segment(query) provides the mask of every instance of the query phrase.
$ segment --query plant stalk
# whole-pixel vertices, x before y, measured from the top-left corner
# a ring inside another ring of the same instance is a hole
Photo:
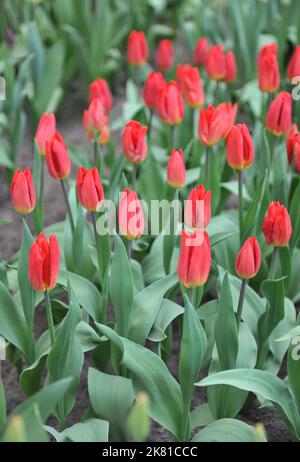
[[[46,307],[47,319],[50,336],[51,347],[53,347],[53,346],[55,342],[55,331],[53,319],[51,306],[51,302],[48,291],[45,291],[44,294],[45,301]]]
[[[132,248],[132,240],[130,239],[128,239],[127,244],[127,253],[129,261],[131,260]]]
[[[244,228],[243,211],[243,174],[242,170],[239,170],[238,177],[238,183],[239,203],[239,225],[240,241],[240,245],[242,245],[243,235],[244,231],[243,226]]]
[[[240,325],[240,324],[242,316],[243,307],[245,295],[245,292],[247,284],[247,280],[243,278],[241,286],[237,312],[236,319],[238,330]]]
[[[102,283],[101,266],[102,262],[101,253],[100,244],[97,231],[96,220],[96,212],[92,211],[91,213],[93,229],[94,233],[96,248],[97,252],[98,260],[99,279],[100,287],[102,287]]]
[[[63,179],[60,180],[60,181],[63,193],[65,203],[68,217],[72,232],[73,235],[74,233],[75,227],[71,209],[69,201],[65,183]]]
[[[274,279],[276,274],[276,263],[278,251],[278,247],[274,247],[274,249],[272,255],[271,261],[270,268],[268,276],[268,279]]]

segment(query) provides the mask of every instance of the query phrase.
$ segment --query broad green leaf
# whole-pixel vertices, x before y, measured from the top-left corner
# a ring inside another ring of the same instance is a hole
[[[245,442],[255,442],[256,438],[256,430],[254,427],[247,424],[241,421],[232,419],[221,419],[211,423],[193,437],[192,442],[236,442],[240,443]]]
[[[253,198],[252,202],[244,219],[244,232],[243,241],[249,236],[253,227],[256,222],[256,219],[259,213],[261,201],[264,194],[268,178],[268,173],[266,173],[262,180],[258,185]]]
[[[168,299],[163,299],[161,305],[160,309],[148,336],[148,339],[154,341],[160,341],[164,340],[165,336],[164,332],[174,319],[175,319],[179,316],[184,313],[184,308],[176,303]]]
[[[292,338],[291,343],[288,354],[288,383],[299,409],[300,407],[300,334]],[[300,326],[296,327],[300,328]]]
[[[294,192],[291,200],[290,209],[290,215],[292,224],[292,228],[293,232],[291,237],[290,244],[291,249],[294,249],[297,245],[299,241],[300,235],[300,212],[299,207],[300,187],[300,183],[299,183],[296,188]]]
[[[215,420],[210,410],[209,405],[206,403],[200,405],[191,412],[191,428],[193,429],[206,426],[211,423]]]
[[[92,418],[94,419],[89,419],[81,423],[77,423],[66,429],[60,433],[49,427],[45,427],[48,432],[59,442],[99,443],[104,442],[108,442],[109,422],[99,419]]]
[[[127,336],[130,323],[134,293],[134,286],[130,263],[127,254],[126,249],[120,237],[116,234],[115,239],[115,248],[111,270],[110,281],[110,294],[114,309],[117,325],[117,331],[122,336]]]

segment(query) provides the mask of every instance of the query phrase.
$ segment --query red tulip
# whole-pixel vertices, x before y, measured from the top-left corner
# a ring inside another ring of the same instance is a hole
[[[290,217],[288,212],[286,208],[277,201],[270,204],[263,222],[262,228],[266,241],[267,245],[272,245],[276,247],[280,247],[287,246],[291,237],[292,233],[292,229]]]
[[[203,185],[199,185],[191,191],[188,197],[185,205],[184,216],[184,221],[186,225],[190,228],[198,230],[202,229],[207,227],[210,221],[211,215],[211,191],[206,191]]]
[[[57,131],[52,139],[46,143],[46,161],[49,173],[54,180],[61,180],[68,177],[70,175],[71,167],[70,161],[66,145],[61,135]]]
[[[280,77],[278,61],[277,55],[278,53],[278,48],[276,44],[271,44],[263,47],[261,49],[258,56],[257,67],[258,73],[259,87],[261,91],[269,93],[273,93],[277,91],[280,85]]]
[[[186,176],[186,172],[183,152],[181,149],[177,150],[174,148],[171,153],[168,164],[167,171],[167,179],[169,184],[172,188],[177,189],[182,188],[185,184]]]
[[[203,105],[205,100],[204,92],[202,83],[200,75],[198,68],[190,66],[188,63],[184,65],[178,65],[176,79],[179,86],[180,91],[184,99],[188,105],[193,108],[197,108]]]
[[[104,192],[99,173],[96,167],[92,169],[85,169],[84,167],[80,167],[78,171],[77,178],[77,192],[78,198],[83,207],[90,211],[96,211],[100,207],[104,200]]]
[[[199,38],[194,49],[193,57],[193,61],[196,66],[200,66],[201,65],[205,66],[207,62],[208,56],[208,46],[207,39],[204,37],[200,37],[202,38]]]
[[[225,82],[230,83],[234,82],[236,80],[237,70],[237,65],[234,53],[232,51],[228,51],[225,55],[225,65],[226,69],[225,74],[225,79],[224,77]]]
[[[46,154],[46,142],[50,140],[54,135],[56,131],[56,119],[54,114],[50,113],[51,114],[44,113],[41,117],[37,128],[35,136],[35,140],[38,146],[39,153],[43,158]]]
[[[89,141],[98,138],[101,134],[103,129],[108,123],[108,118],[105,114],[104,106],[102,102],[99,98],[94,98],[91,102],[88,109],[84,111],[83,116],[83,126],[87,133]]]
[[[243,279],[250,279],[254,277],[258,272],[260,268],[261,264],[261,252],[259,244],[255,237],[249,237],[245,242],[239,252],[236,259],[235,264],[235,269],[238,276]]]
[[[128,39],[127,54],[128,64],[138,66],[143,66],[146,62],[148,58],[148,46],[146,37],[143,31],[132,31],[130,34]]]
[[[143,126],[138,122],[133,120],[127,123],[122,135],[122,146],[125,156],[130,162],[134,164],[138,164],[142,163],[145,159],[147,155],[147,146],[146,135],[148,130],[147,126]]]
[[[178,85],[175,81],[171,81],[164,84],[160,89],[157,100],[157,110],[160,117],[163,121],[170,125],[175,125],[179,124],[182,120],[184,116],[184,106],[181,94],[180,93]]]
[[[149,109],[153,109],[156,108],[157,100],[160,89],[164,84],[164,79],[161,73],[160,72],[156,73],[152,71],[148,76],[148,77],[145,83],[143,91],[143,97],[145,104]]]
[[[209,50],[206,66],[207,75],[210,79],[219,80],[224,80],[226,75],[226,63],[224,51],[222,45],[212,45]]]
[[[141,237],[143,233],[144,229],[144,217],[143,210],[140,203],[139,199],[135,191],[126,189],[120,194],[120,198],[118,210],[118,214],[119,230],[120,234],[126,236],[127,239],[137,239]]]
[[[224,126],[224,131],[223,136],[225,139],[227,135],[235,123],[237,114],[238,107],[237,103],[233,104],[229,102],[224,102],[220,104],[219,104],[217,108],[218,111],[222,114]]]
[[[15,171],[12,180],[11,184],[10,189],[11,200],[16,211],[21,214],[27,214],[31,213],[34,209],[36,204],[36,197],[34,185],[31,173],[27,166],[23,172],[19,169]]]
[[[165,39],[160,41],[158,47],[155,59],[156,65],[157,68],[162,71],[167,71],[171,69],[174,63],[174,52],[173,45],[172,41],[168,39]]]
[[[278,136],[284,135],[288,133],[291,127],[292,109],[292,102],[291,95],[288,93],[283,91],[278,93],[274,100],[272,101],[267,113],[266,120],[266,128],[275,135]]]
[[[104,107],[106,112],[108,113],[111,111],[112,107],[112,95],[108,84],[106,80],[99,78],[98,78],[92,82],[90,86],[89,93],[89,99],[90,103],[91,103],[93,99],[100,99]]]
[[[288,80],[292,81],[294,78],[300,76],[300,45],[296,46],[293,54],[288,65],[287,72],[287,76]]]
[[[296,123],[293,123],[290,128],[289,133],[288,131],[287,137],[291,135],[297,134],[299,132],[298,127]]]
[[[43,291],[48,291],[55,288],[59,272],[60,260],[60,252],[57,237],[54,235],[50,236],[48,241],[42,232],[31,245],[29,253],[29,280],[34,290],[42,292]]]
[[[219,142],[224,135],[225,131],[228,127],[228,115],[224,110],[220,110],[212,105],[210,105],[205,109],[201,108],[200,111],[198,127],[198,135],[201,142],[206,146],[210,146],[215,144]]]
[[[230,167],[234,169],[239,170],[245,169],[251,166],[254,160],[254,144],[250,132],[245,124],[238,124],[233,126],[226,138],[226,150],[227,162]]]
[[[108,143],[110,139],[110,133],[109,120],[108,116],[105,116],[105,119],[103,127],[101,132],[99,136],[98,142],[100,145],[104,145]]]
[[[296,173],[300,173],[300,133],[296,133],[288,136],[286,143],[287,154],[287,158],[289,163],[293,168],[293,169]]]
[[[180,282],[185,286],[191,288],[204,285],[207,281],[211,265],[211,253],[209,237],[206,231],[194,232],[192,235],[183,230],[181,238],[181,246],[177,270]]]

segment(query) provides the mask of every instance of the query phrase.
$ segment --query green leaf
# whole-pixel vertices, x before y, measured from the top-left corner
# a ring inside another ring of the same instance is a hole
[[[93,410],[100,417],[110,422],[110,437],[115,441],[123,441],[126,437],[126,422],[128,414],[134,400],[134,395],[131,380],[123,377],[109,375],[92,368],[90,368],[88,374],[88,386],[89,396]]]
[[[299,207],[300,187],[300,181],[294,192],[291,200],[290,209],[290,214],[292,226],[293,233],[292,234],[290,242],[290,248],[293,249],[296,247],[299,241],[300,237],[300,211]]]
[[[288,383],[297,404],[298,408],[300,408],[300,336],[298,335],[293,337],[291,343],[288,354]],[[300,328],[300,326],[296,327]]]
[[[156,354],[142,346],[131,341],[120,337],[113,331],[106,326],[97,324],[103,335],[111,340],[122,356],[121,362],[133,375],[133,383],[135,392],[146,390],[149,395],[151,417],[168,430],[179,440],[181,432],[182,408],[182,396],[179,384],[169,372],[165,363]]]
[[[166,292],[177,283],[178,279],[176,274],[172,274],[154,283],[147,287],[135,296],[133,304],[133,309],[128,338],[137,343],[144,344],[154,323],[161,306],[162,300]]]
[[[256,430],[254,427],[247,424],[241,421],[232,419],[221,419],[211,423],[205,428],[195,435],[191,442],[240,442],[238,443],[247,442],[256,442]]]
[[[148,336],[148,339],[155,342],[159,342],[164,340],[165,336],[164,332],[174,319],[184,313],[184,308],[181,306],[168,299],[163,299],[161,305],[160,309]]]
[[[268,174],[267,172],[258,185],[254,195],[253,199],[246,215],[244,219],[244,232],[243,241],[249,236],[253,227],[255,223],[260,210],[260,205],[265,192],[266,185],[268,180]]]
[[[126,249],[120,237],[116,234],[115,239],[115,248],[111,270],[110,283],[110,294],[114,309],[117,325],[117,330],[119,334],[126,337],[127,336],[130,323],[134,293],[134,286],[130,263],[127,254]]]
[[[200,405],[191,412],[191,428],[194,429],[198,427],[202,427],[207,425],[211,423],[215,420],[210,410],[209,405],[206,403]]]
[[[240,389],[249,391],[260,396],[265,400],[272,402],[284,419],[293,435],[296,439],[300,440],[300,416],[295,402],[286,384],[281,380],[279,378],[268,372],[254,369],[234,369],[236,370],[224,371],[211,375],[197,383],[196,386],[229,385]]]
[[[56,431],[53,432],[52,429],[46,426],[45,428],[55,437],[56,441],[61,442],[99,443],[104,442],[108,442],[109,422],[99,419],[92,418],[94,419],[89,419],[81,423],[77,423],[66,429],[60,433]]]

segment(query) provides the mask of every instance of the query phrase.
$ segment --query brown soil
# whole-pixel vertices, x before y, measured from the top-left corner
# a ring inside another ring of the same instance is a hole
[[[76,85],[72,91],[72,95],[68,99],[68,103],[60,112],[60,116],[58,120],[58,127],[67,143],[73,144],[79,148],[85,146],[85,135],[82,128],[82,111],[86,105],[86,98],[83,90]],[[4,171],[1,172],[0,190],[1,204],[0,217],[12,219],[11,223],[7,225],[1,225],[0,242],[0,248],[4,259],[10,259],[19,248],[21,240],[21,219],[15,214],[10,202]],[[273,407],[261,409],[255,406],[248,415],[242,414],[237,417],[250,424],[263,423],[266,429],[269,441],[285,442],[290,441],[290,436],[284,424]],[[45,175],[45,221],[46,225],[62,220],[65,215],[65,211],[60,189],[56,182],[51,179],[49,175]],[[7,402],[7,410],[9,414],[25,397],[19,387],[18,374],[15,367],[5,361],[2,366],[3,376]],[[92,362],[86,357],[80,388],[78,389],[76,404],[67,421],[68,426],[79,421],[89,405],[87,389],[87,371]],[[31,165],[32,153],[32,145],[30,132],[28,131],[20,153],[18,164],[22,167]],[[149,442],[171,442],[173,437],[163,428],[153,421]],[[177,373],[179,353],[179,338],[178,333],[174,339],[173,348],[168,365],[172,374],[176,377]],[[36,334],[41,333],[45,328],[46,324],[44,314],[41,309],[36,311]],[[199,389],[195,390],[194,407],[206,401],[206,390]],[[57,424],[54,418],[50,418],[48,423],[53,426]]]

